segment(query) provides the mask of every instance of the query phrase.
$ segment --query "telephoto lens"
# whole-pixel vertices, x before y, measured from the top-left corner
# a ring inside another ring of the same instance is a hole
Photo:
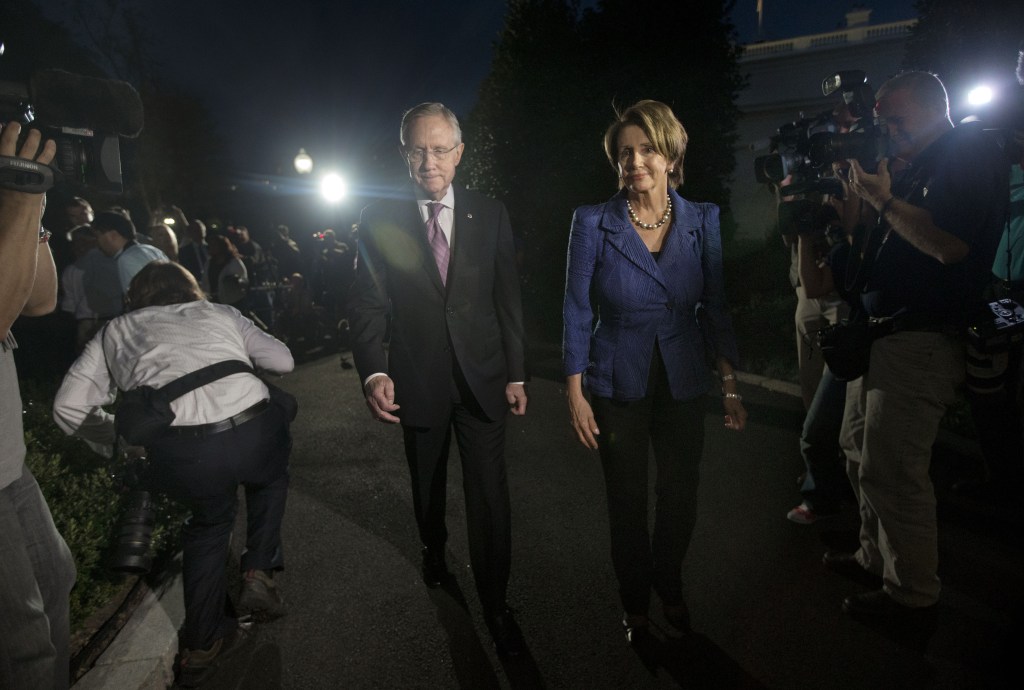
[[[129,493],[126,500],[127,506],[117,527],[117,535],[113,553],[109,562],[109,568],[117,572],[145,574],[149,572],[152,562],[150,547],[156,517],[153,500],[149,492],[139,490]]]

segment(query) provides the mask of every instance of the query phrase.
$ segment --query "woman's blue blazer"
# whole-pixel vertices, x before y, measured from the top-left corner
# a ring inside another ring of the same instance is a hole
[[[568,250],[564,306],[563,363],[565,375],[584,374],[584,384],[592,394],[624,401],[645,398],[655,341],[659,345],[673,398],[687,401],[707,392],[712,382],[710,371],[716,358],[722,356],[736,366],[738,361],[732,324],[725,307],[718,206],[713,204],[688,202],[672,189],[673,220],[657,262],[631,224],[623,191],[604,204],[580,207],[574,212]]]

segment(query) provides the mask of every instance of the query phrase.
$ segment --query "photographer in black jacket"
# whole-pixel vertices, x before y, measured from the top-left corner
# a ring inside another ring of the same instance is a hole
[[[868,619],[904,619],[935,604],[939,596],[936,502],[929,472],[931,449],[942,417],[964,375],[964,343],[961,335],[981,300],[1005,218],[1008,189],[1007,171],[995,142],[977,126],[952,126],[945,87],[933,74],[910,71],[888,80],[878,91],[875,112],[888,129],[890,158],[881,161],[875,174],[868,173],[855,161],[850,161],[850,189],[878,213],[878,223],[853,245],[853,259],[860,257],[858,295],[864,313],[893,331],[871,344],[869,372],[848,385],[841,441],[861,512],[860,547],[855,554],[829,552],[824,560],[830,568],[864,577],[864,570],[876,577],[878,589],[846,597],[842,609],[852,616]]]

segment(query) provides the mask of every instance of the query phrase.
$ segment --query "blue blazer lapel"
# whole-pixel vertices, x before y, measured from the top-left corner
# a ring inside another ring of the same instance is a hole
[[[606,232],[609,243],[617,249],[624,257],[659,283],[664,286],[665,282],[657,264],[629,219],[624,195],[620,193],[607,204],[600,223],[602,229]]]
[[[662,276],[672,276],[680,265],[688,262],[688,257],[692,251],[692,246],[699,241],[698,237],[701,220],[695,206],[682,199],[676,192],[672,191],[673,219],[671,230],[667,235],[663,244],[661,258],[657,264]]]

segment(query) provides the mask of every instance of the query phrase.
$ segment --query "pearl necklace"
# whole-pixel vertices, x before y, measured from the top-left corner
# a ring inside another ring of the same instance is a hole
[[[658,222],[651,224],[642,222],[634,211],[628,198],[626,200],[628,213],[630,218],[636,225],[645,230],[652,230],[661,227],[669,219],[672,208],[671,196],[667,196],[667,206],[664,213]]]

